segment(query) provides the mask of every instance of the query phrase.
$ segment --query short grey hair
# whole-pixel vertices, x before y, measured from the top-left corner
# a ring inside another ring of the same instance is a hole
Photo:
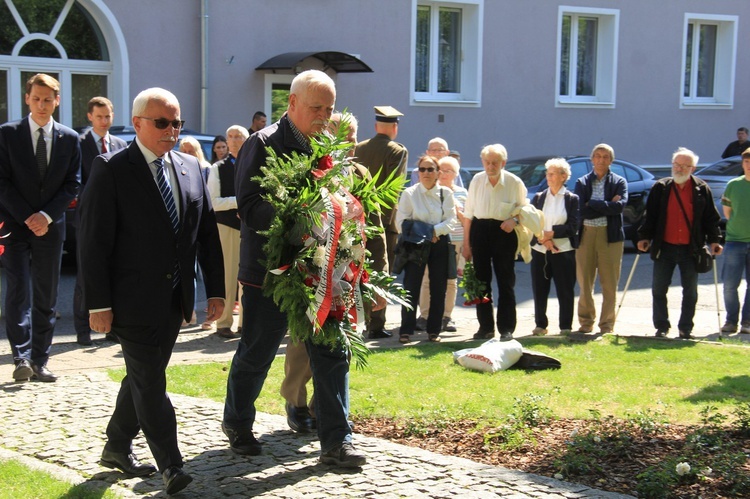
[[[143,115],[150,102],[157,101],[167,105],[175,105],[179,111],[180,106],[177,97],[169,91],[165,89],[157,87],[153,87],[142,91],[134,98],[132,109],[132,117],[137,117]]]
[[[481,151],[480,156],[481,159],[486,159],[487,156],[492,155],[496,155],[500,157],[503,162],[507,162],[507,151],[505,147],[501,144],[493,144],[485,146]]]
[[[331,91],[335,95],[336,91],[334,82],[329,75],[322,71],[318,70],[307,70],[298,74],[293,80],[290,87],[290,95],[292,94],[299,95],[304,94],[308,91],[323,87]]]
[[[545,167],[548,172],[552,168],[556,168],[562,171],[566,181],[571,177],[571,171],[569,163],[563,158],[558,157],[556,158],[552,158],[546,161]]]
[[[683,156],[691,158],[691,166],[695,167],[698,163],[700,157],[692,151],[684,147],[680,147],[672,154],[672,161],[673,163],[678,156]]]
[[[229,127],[228,127],[226,131],[226,136],[228,136],[230,131],[234,131],[239,133],[244,139],[248,139],[250,134],[248,130],[244,126],[238,125],[233,125]]]
[[[614,149],[609,145],[605,143],[600,143],[593,147],[590,157],[592,159],[593,159],[594,153],[598,150],[604,150],[608,152],[610,156],[611,161],[615,161],[615,156]]]

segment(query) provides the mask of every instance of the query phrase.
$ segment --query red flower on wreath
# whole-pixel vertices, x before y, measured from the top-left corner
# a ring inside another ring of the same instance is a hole
[[[1,256],[4,252],[4,245],[0,244],[0,254]],[[1,230],[5,222],[0,222],[0,228]],[[4,236],[0,236],[0,239],[7,237],[10,234],[8,234]]]
[[[327,172],[333,168],[333,158],[329,155],[325,155],[318,160],[317,168],[311,171],[313,176],[318,179],[322,178]]]

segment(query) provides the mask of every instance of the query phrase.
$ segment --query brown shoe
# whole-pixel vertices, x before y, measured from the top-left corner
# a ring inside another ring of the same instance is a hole
[[[231,329],[227,327],[223,327],[225,328],[218,328],[216,332],[217,335],[222,338],[229,339],[234,339],[239,337],[238,335],[231,331]]]

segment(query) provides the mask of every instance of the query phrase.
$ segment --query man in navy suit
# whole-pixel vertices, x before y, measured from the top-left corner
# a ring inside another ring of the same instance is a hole
[[[77,132],[54,121],[52,116],[60,101],[60,83],[47,74],[35,74],[26,83],[25,101],[31,111],[28,117],[0,126],[0,220],[5,222],[4,230],[11,234],[4,242],[6,247],[2,258],[7,280],[5,307],[6,330],[15,362],[13,376],[16,381],[31,379],[53,383],[57,378],[47,367],[56,319],[56,307],[63,242],[65,238],[65,210],[80,188],[79,175],[81,158]]]
[[[161,88],[150,88],[137,95],[133,103],[132,118],[137,137],[127,148],[110,155],[101,155],[95,158],[80,207],[79,263],[82,267],[85,300],[90,314],[90,327],[95,332],[115,334],[121,345],[127,373],[121,384],[114,411],[107,428],[107,440],[100,462],[105,467],[116,468],[129,475],[144,476],[155,472],[154,466],[140,463],[132,451],[132,440],[142,430],[164,480],[167,495],[182,490],[193,479],[182,470],[183,460],[178,448],[175,412],[166,391],[166,369],[183,320],[189,320],[194,308],[194,284],[196,255],[203,271],[208,301],[208,320],[217,320],[224,310],[224,276],[222,252],[215,216],[197,158],[172,150],[182,127],[179,102],[173,94]]]
[[[114,118],[113,104],[106,97],[99,96],[89,99],[87,117],[92,126],[79,136],[82,160],[81,169],[81,192],[85,186],[88,179],[93,161],[98,155],[116,151],[127,147],[127,143],[121,138],[113,136],[108,133]],[[79,265],[75,283],[73,304],[74,312],[74,325],[77,335],[77,342],[83,346],[91,346],[92,344],[88,310],[85,306],[83,298],[82,279]],[[109,334],[107,338],[114,339],[113,335]]]

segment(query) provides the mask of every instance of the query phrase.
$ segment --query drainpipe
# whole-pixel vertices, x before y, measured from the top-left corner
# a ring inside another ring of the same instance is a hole
[[[208,117],[208,0],[202,0],[201,5],[201,114],[201,120],[200,129],[201,133],[206,133]]]

